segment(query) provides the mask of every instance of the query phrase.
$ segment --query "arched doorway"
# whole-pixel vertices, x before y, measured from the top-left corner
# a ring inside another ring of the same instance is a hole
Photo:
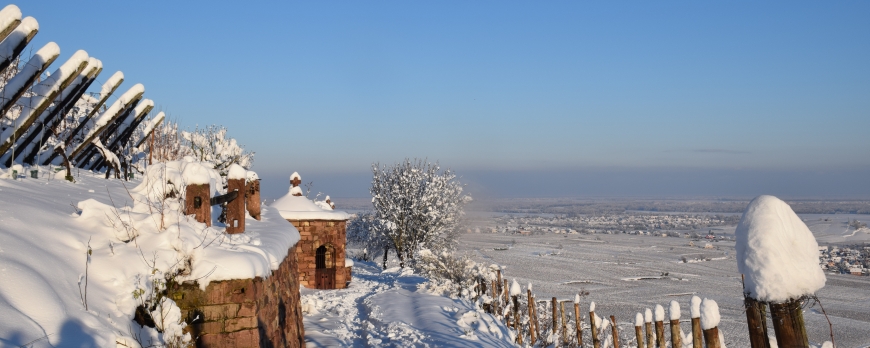
[[[316,248],[315,261],[316,266],[315,271],[316,289],[335,289],[335,275],[334,248],[330,245],[326,244]]]

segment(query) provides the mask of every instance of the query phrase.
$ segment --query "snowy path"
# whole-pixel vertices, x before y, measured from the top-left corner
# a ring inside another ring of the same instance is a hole
[[[372,263],[356,262],[354,266],[353,283],[345,290],[320,290],[302,289],[302,303],[307,346],[312,347],[436,347],[444,346],[459,347],[514,347],[506,328],[493,317],[474,308],[473,304],[465,300],[457,300],[417,291],[418,285],[426,280],[408,271],[401,271],[397,268],[383,271]]]

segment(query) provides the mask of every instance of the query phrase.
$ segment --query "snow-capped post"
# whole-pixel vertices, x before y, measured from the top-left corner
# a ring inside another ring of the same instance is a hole
[[[93,146],[92,141],[102,134],[123,112],[129,108],[133,108],[141,99],[145,90],[143,84],[136,84],[121,96],[107,109],[96,118],[93,126],[85,136],[83,141],[67,156],[70,160],[78,162],[77,158],[90,152],[85,150],[88,150]]]
[[[579,294],[576,294],[574,300],[575,325],[575,332],[578,344],[578,348],[583,346],[582,341],[582,328],[581,324],[580,305],[580,298]]]
[[[301,182],[301,177],[298,173],[297,171],[290,175],[291,193],[294,196],[302,196],[302,191],[299,187],[302,181]]]
[[[521,346],[523,342],[522,337],[522,325],[519,319],[519,307],[518,298],[521,293],[521,288],[517,281],[514,279],[511,285],[510,291],[511,299],[513,307],[513,312],[514,328],[517,332],[517,341]]]
[[[691,318],[692,324],[693,344],[693,348],[702,348],[703,344],[702,337],[702,332],[700,320],[700,311],[701,299],[697,296],[693,296],[691,300]]]
[[[507,279],[503,279],[502,289],[503,291],[502,296],[503,294],[503,306],[502,310],[503,312],[508,309],[509,305],[510,298],[509,295],[509,288],[508,281]],[[510,322],[510,313],[508,313],[504,315],[506,324]]]
[[[772,320],[778,347],[810,347],[802,315],[801,304],[803,299],[812,295],[825,285],[826,279],[818,263],[818,245],[811,231],[786,203],[773,196],[762,195],[751,201],[736,228],[736,252],[739,272],[743,275],[745,297],[761,302],[769,303]]]
[[[643,331],[644,319],[643,314],[637,312],[635,319],[635,331],[637,344],[637,348],[644,348],[644,336]]]
[[[720,317],[718,306],[714,300],[704,299],[701,305],[701,326],[703,330],[704,340],[706,344],[706,348],[721,348],[720,335],[718,328]],[[784,346],[788,348],[793,346]]]
[[[661,305],[657,304],[655,307],[655,323],[656,339],[658,348],[665,348],[665,339],[663,322],[664,320],[664,309]]]
[[[671,347],[682,347],[682,331],[680,327],[680,321],[681,313],[679,303],[676,301],[671,301],[669,309],[669,314],[671,334]]]
[[[246,214],[245,205],[246,200],[242,196],[245,192],[245,184],[247,172],[244,168],[237,164],[230,165],[227,175],[227,193],[234,192],[238,192],[239,196],[232,200],[226,203],[226,233],[231,234],[244,233],[245,229],[245,218]]]
[[[496,287],[494,287],[495,291],[500,295],[495,298],[495,299],[498,303],[497,308],[501,308],[502,301],[500,300],[500,296],[502,292],[502,277],[501,272],[500,270],[496,270],[497,276],[497,280]]]
[[[600,348],[600,341],[598,333],[598,323],[596,319],[595,308],[596,307],[595,302],[591,302],[589,311],[590,323],[590,327],[592,338],[594,348]]]
[[[655,341],[654,337],[654,333],[652,323],[652,312],[648,307],[644,313],[644,324],[646,336],[646,348],[653,348],[653,346]]]
[[[21,20],[21,12],[19,8],[14,4],[10,4],[3,8],[0,12],[0,41],[4,40],[8,36],[9,36],[16,27],[20,24]]]
[[[260,179],[256,173],[252,171],[247,171],[245,186],[245,204],[247,211],[254,219],[259,220],[261,219],[260,183]]]

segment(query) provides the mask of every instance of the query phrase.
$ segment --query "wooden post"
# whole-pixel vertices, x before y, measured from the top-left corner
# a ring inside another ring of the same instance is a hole
[[[492,301],[491,305],[493,310],[493,312],[497,317],[500,313],[500,310],[498,301],[498,297],[496,281],[492,279],[491,284]]]
[[[700,317],[693,317],[692,320],[693,344],[693,348],[703,348],[702,337],[702,332],[700,322]]]
[[[600,341],[595,320],[595,314],[594,310],[589,312],[590,322],[590,326],[593,344],[593,348],[600,348]]]
[[[703,334],[706,345],[706,348],[720,348],[721,346],[719,339],[719,334],[718,327],[714,327],[706,330],[703,330]],[[791,346],[782,346],[785,347],[793,347]]]
[[[246,185],[245,206],[248,212],[254,219],[259,220],[261,219],[260,183],[260,179],[254,179],[250,180],[246,180]],[[485,290],[485,284],[484,287]]]
[[[508,279],[503,279],[503,283],[502,290],[504,298],[504,308],[506,309],[508,306],[510,298],[509,295]],[[508,326],[510,326],[509,321],[510,323],[510,313],[505,314],[505,321]]]
[[[240,195],[231,201],[226,203],[226,232],[229,234],[233,234],[244,233],[245,229],[245,198],[241,196],[245,191],[245,179],[243,178],[227,179],[227,192],[238,192]]]
[[[610,317],[612,329],[613,345],[613,347],[619,348],[619,340],[617,324],[615,318],[615,316],[611,315]]]
[[[655,321],[655,323],[656,339],[658,348],[666,348],[663,321]]]
[[[768,332],[766,324],[766,309],[763,303],[757,301],[750,297],[746,296],[744,299],[744,304],[746,312],[749,335],[751,348],[770,348],[770,344],[768,336]]]
[[[566,342],[567,340],[567,323],[565,311],[564,306],[564,302],[559,302],[560,306],[561,322],[561,336],[562,342]]]
[[[552,311],[552,333],[556,334],[557,330],[558,323],[557,310],[557,299],[556,297],[552,297],[551,303]]]
[[[777,342],[779,347],[809,347],[808,338],[805,329],[800,300],[798,299],[792,299],[782,303],[770,303],[770,312]]]
[[[672,347],[682,347],[682,341],[680,325],[680,319],[670,320],[671,338]]]
[[[513,308],[514,324],[514,328],[517,332],[517,340],[518,344],[522,345],[523,343],[522,323],[520,322],[519,315],[518,296],[512,296]]]
[[[637,348],[644,348],[644,336],[642,327],[636,325],[635,327],[635,331],[637,343]]]
[[[579,303],[574,303],[575,321],[575,327],[577,342],[577,346],[581,348],[583,347],[582,338],[582,331],[580,311],[580,307]]]
[[[646,347],[649,348],[653,348],[654,342],[652,322],[648,321],[645,321],[644,327],[645,325],[646,343]]]
[[[527,289],[528,307],[529,323],[530,339],[530,343],[533,347],[536,342],[536,334],[534,318],[534,310],[535,304],[533,301],[531,290]]]
[[[211,226],[210,184],[192,184],[186,186],[185,211],[185,215],[195,215],[195,220],[206,224],[206,226]]]

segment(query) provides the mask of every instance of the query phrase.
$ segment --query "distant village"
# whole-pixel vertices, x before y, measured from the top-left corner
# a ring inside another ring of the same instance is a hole
[[[525,216],[507,215],[497,216],[487,220],[485,224],[477,223],[466,232],[477,233],[501,233],[526,235],[551,233],[578,234],[616,234],[620,233],[640,235],[648,235],[692,238],[703,238],[713,235],[707,239],[726,238],[722,236],[716,236],[712,230],[702,233],[696,231],[713,227],[734,225],[739,221],[740,215],[714,214],[602,214],[598,215],[569,216],[565,215],[529,215]]]
[[[828,272],[836,274],[849,274],[859,276],[870,276],[870,246],[864,245],[851,245],[849,246],[819,246],[819,258],[822,269]]]

